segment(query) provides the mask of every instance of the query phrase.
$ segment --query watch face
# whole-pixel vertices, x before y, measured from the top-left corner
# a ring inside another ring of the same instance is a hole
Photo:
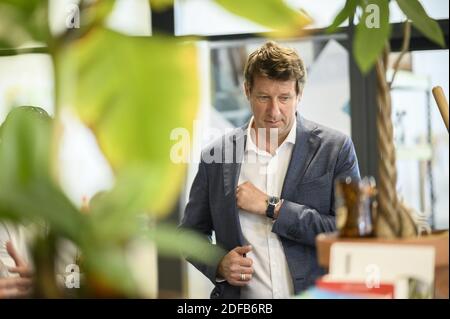
[[[274,197],[270,197],[269,202],[270,204],[274,205],[279,204],[277,203],[281,200],[277,197],[273,196]]]

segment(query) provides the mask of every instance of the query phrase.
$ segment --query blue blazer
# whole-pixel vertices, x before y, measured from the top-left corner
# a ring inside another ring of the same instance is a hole
[[[282,243],[293,282],[294,291],[297,294],[314,284],[316,279],[325,272],[318,265],[315,244],[317,234],[335,231],[334,188],[335,178],[349,177],[360,179],[358,164],[353,144],[350,138],[339,132],[325,127],[297,116],[296,141],[283,185],[281,196],[284,201],[277,218],[273,225],[272,231],[278,235]],[[207,265],[187,259],[208,278],[212,281],[215,287],[211,293],[211,298],[240,298],[240,287],[232,286],[226,282],[216,283],[216,269],[223,255],[237,246],[246,245],[241,229],[235,194],[246,143],[247,125],[229,133],[202,151],[202,159],[199,165],[198,171],[191,188],[190,195],[180,227],[184,229],[193,230],[205,236],[211,244],[212,231],[215,232],[216,244],[224,249],[224,253],[219,256],[212,265]]]

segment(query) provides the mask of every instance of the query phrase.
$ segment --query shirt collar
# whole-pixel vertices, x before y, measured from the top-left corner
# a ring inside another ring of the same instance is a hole
[[[257,153],[260,152],[264,152],[265,154],[265,151],[258,149],[251,136],[251,129],[254,121],[254,117],[252,116],[249,122],[247,129],[247,135],[246,150],[249,151],[253,151]],[[295,145],[296,141],[296,136],[297,120],[295,116],[294,117],[294,122],[288,134],[288,135],[281,145],[280,145],[278,149],[285,144],[290,143],[290,144]]]
[[[297,121],[296,116],[294,116],[294,121],[292,126],[288,135],[283,143],[290,143],[294,145],[295,145],[296,141],[296,137]]]

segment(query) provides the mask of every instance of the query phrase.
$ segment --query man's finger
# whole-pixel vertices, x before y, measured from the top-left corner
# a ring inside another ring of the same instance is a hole
[[[20,288],[22,290],[29,290],[33,288],[33,281],[32,279],[24,278],[18,278],[23,280],[19,281],[18,280],[17,287]]]
[[[246,286],[251,280],[253,276],[251,275],[253,274],[236,273],[234,274],[232,274],[229,281],[228,281],[231,285],[238,286]]]
[[[8,288],[4,289],[0,289],[0,299],[6,299],[21,298],[25,298],[30,297],[31,293],[31,291],[25,290],[20,290],[16,288]]]
[[[239,246],[234,249],[238,254],[242,255],[246,254],[252,250],[252,246],[250,245],[246,245],[248,246]]]
[[[5,289],[16,288],[20,287],[21,288],[27,288],[31,287],[32,283],[32,279],[18,277],[15,277],[11,278],[0,278],[0,289]]]
[[[6,248],[8,253],[13,259],[17,267],[21,267],[26,266],[26,264],[25,262],[20,256],[17,252],[13,245],[9,240],[6,244]]]
[[[236,273],[235,273],[231,275],[232,279],[233,280],[243,282],[247,282],[251,280],[253,276],[251,275],[253,274]]]
[[[254,271],[252,267],[243,267],[241,266],[239,270],[239,273],[250,275],[254,273]]]
[[[245,267],[251,267],[253,264],[253,260],[251,258],[247,257],[243,258],[240,258],[238,262],[240,266]]]
[[[16,273],[20,275],[22,277],[32,277],[33,275],[32,271],[27,267],[8,267],[8,271],[11,273]]]

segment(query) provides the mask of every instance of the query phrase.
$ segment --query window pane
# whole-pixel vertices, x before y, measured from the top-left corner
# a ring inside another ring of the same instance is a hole
[[[449,50],[437,50],[435,51],[414,51],[406,60],[394,83],[392,95],[393,111],[393,118],[397,151],[398,187],[400,193],[409,205],[416,210],[429,215],[429,220],[436,229],[447,229],[449,224],[449,201],[448,197],[449,189],[449,136],[430,90],[435,86],[442,86],[447,97],[449,90],[448,78],[449,78],[448,68]]]
[[[345,0],[323,0],[319,1],[303,0],[286,0],[286,2],[294,8],[299,9],[304,9],[314,20],[314,21],[311,27],[316,28],[323,28],[329,26],[333,21],[338,12],[343,8],[345,4]],[[348,22],[347,21],[342,24],[347,26]]]
[[[28,105],[39,106],[46,110],[49,114],[53,114],[54,110],[53,97],[53,69],[51,60],[49,55],[44,54],[23,54],[25,55],[0,57],[0,123],[2,123],[10,109],[15,106]]]
[[[349,135],[351,134],[350,111],[349,106],[350,92],[349,94],[348,52],[340,43],[334,40],[316,39],[318,40],[296,40],[280,43],[295,49],[300,54],[308,70],[308,74],[303,96],[297,108],[300,114],[311,120],[341,131]],[[229,45],[218,45],[211,50],[211,60],[213,83],[212,101],[216,120],[221,119],[230,126],[241,126],[251,118],[251,111],[243,90],[243,70],[248,55],[263,44],[263,40],[254,40],[256,41]]]
[[[107,26],[112,29],[125,34],[133,36],[147,36],[151,35],[151,14],[149,2],[148,0],[116,0],[115,6],[107,20]],[[79,6],[80,0],[49,0],[49,12],[50,28],[53,34],[57,35],[62,33],[66,30],[69,19],[76,13],[73,12],[74,6]]]
[[[420,1],[428,15],[434,19],[449,19],[449,1],[445,0],[420,0]],[[395,1],[390,1],[390,22],[401,22],[405,21],[405,17],[403,13],[400,9]]]
[[[257,24],[228,12],[219,5],[210,0],[175,0],[175,35],[189,35],[193,34],[198,35],[235,34],[242,33],[250,33],[266,31],[267,29]]]
[[[64,129],[61,138],[61,146],[59,156],[60,178],[61,186],[71,200],[77,205],[81,205],[83,197],[90,198],[97,192],[112,186],[113,182],[113,175],[108,163],[99,149],[96,141],[91,131],[87,128],[70,112],[62,112],[62,122]],[[25,105],[41,107],[53,117],[54,111],[54,91],[53,68],[50,56],[45,54],[24,54],[15,56],[0,57],[0,123],[1,125],[11,108]]]
[[[175,3],[175,26],[177,35],[186,35],[190,34],[203,35],[233,34],[244,33],[254,33],[267,31],[268,29],[245,19],[228,12],[228,11],[210,0],[177,0]],[[295,9],[303,9],[311,15],[315,22],[310,26],[316,28],[325,27],[331,24],[336,14],[345,4],[345,0],[323,0],[319,1],[303,0],[287,0],[286,3]]]

